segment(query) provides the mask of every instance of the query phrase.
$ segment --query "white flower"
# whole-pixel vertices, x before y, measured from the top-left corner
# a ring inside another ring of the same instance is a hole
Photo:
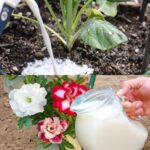
[[[44,106],[46,105],[47,101],[45,97],[46,97],[47,93],[45,89],[40,87],[40,85],[36,83],[34,84],[27,84],[22,86],[22,88],[18,89],[12,90],[9,95],[10,103],[11,107],[18,117],[24,117],[29,115],[33,115],[37,113],[45,111],[44,110]]]

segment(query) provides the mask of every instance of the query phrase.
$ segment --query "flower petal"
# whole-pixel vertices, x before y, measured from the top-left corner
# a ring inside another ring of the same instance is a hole
[[[89,89],[89,88],[83,85],[79,85],[79,90],[80,94],[81,94],[88,91]]]
[[[66,112],[69,116],[75,116],[77,114],[69,109],[67,109]]]
[[[9,95],[10,100],[10,104],[13,110],[16,114],[19,117],[23,117],[33,115],[37,113],[45,111],[44,110],[44,106],[46,105],[47,101],[45,97],[47,94],[47,93],[45,89],[46,88],[42,88],[41,89],[40,84],[34,83],[36,84],[29,84],[23,85],[20,89],[14,90],[11,91]]]
[[[47,129],[44,130],[45,136],[47,139],[51,139],[55,137],[56,135],[53,133],[47,131]]]
[[[41,131],[41,127],[44,123],[44,121],[39,121],[37,125],[37,130],[40,131]]]
[[[52,88],[52,96],[54,100],[61,101],[65,98],[65,95],[66,91],[64,90],[65,89],[60,86],[56,86]]]
[[[69,85],[69,83],[65,82],[63,82],[62,86],[64,87],[62,88],[67,88]]]
[[[63,111],[68,110],[66,109],[70,108],[70,102],[68,100],[64,100],[62,103],[61,108]]]
[[[40,133],[39,131],[38,137],[45,142],[48,143],[50,142],[49,139],[46,138],[44,133]]]
[[[54,138],[49,141],[52,143],[57,144],[61,144],[62,142],[62,140],[63,136],[61,134],[54,137]]]
[[[66,131],[67,127],[68,129],[69,123],[70,122],[63,120],[61,120],[60,123],[63,128],[63,131],[62,132]]]

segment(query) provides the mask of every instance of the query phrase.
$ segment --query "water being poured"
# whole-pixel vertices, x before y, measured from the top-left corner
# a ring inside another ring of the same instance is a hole
[[[28,5],[32,11],[34,15],[37,19],[39,23],[41,29],[42,35],[45,43],[45,47],[46,46],[52,61],[53,71],[54,69],[54,74],[57,75],[57,72],[56,68],[55,61],[52,48],[51,41],[47,32],[44,25],[40,12],[39,8],[35,0],[25,0]]]

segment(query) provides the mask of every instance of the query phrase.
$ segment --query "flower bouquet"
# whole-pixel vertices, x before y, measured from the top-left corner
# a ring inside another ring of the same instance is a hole
[[[76,139],[75,132],[75,126],[76,114],[70,110],[70,107],[75,98],[81,94],[89,90],[91,86],[88,82],[88,78],[86,77],[77,76],[73,79],[71,79],[67,76],[57,77],[53,77],[53,79],[49,79],[44,76],[25,76],[24,79],[24,85],[19,89],[13,89],[9,94],[9,102],[14,112],[18,118],[18,126],[21,130],[25,125],[28,129],[33,125],[37,125],[37,144],[39,145],[39,149],[52,149],[57,146],[57,149],[64,150],[72,149],[76,149],[72,141],[72,140]]]

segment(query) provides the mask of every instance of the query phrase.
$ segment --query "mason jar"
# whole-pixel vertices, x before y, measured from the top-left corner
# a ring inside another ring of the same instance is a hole
[[[77,114],[76,124],[75,127],[77,139],[84,150],[142,150],[148,136],[148,133],[146,129],[140,122],[131,120],[129,119],[124,111],[122,106],[121,101],[116,95],[114,90],[111,88],[97,88],[99,89],[94,89],[87,92],[78,97],[73,103],[71,107],[72,111],[75,111]]]

